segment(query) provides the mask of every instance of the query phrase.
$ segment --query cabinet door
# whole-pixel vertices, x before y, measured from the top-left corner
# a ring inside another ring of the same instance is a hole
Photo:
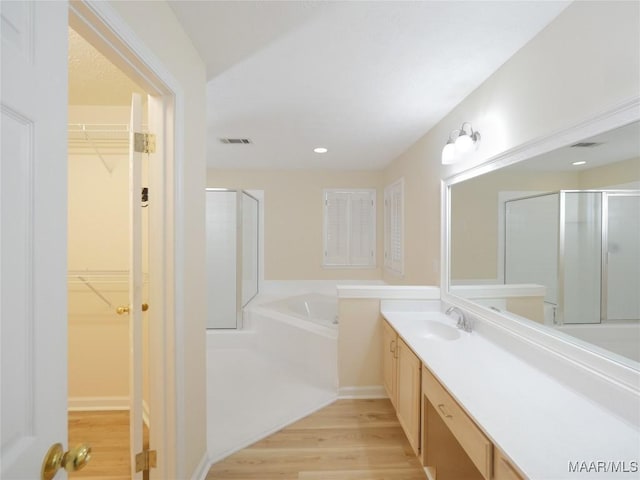
[[[494,480],[524,480],[525,477],[520,474],[518,470],[514,467],[498,448],[494,448],[494,458],[493,462],[494,466]]]
[[[397,391],[397,412],[399,421],[402,426],[415,453],[418,454],[420,449],[420,410],[421,388],[421,363],[419,359],[402,340],[398,337],[396,345],[398,366]]]
[[[397,380],[397,362],[396,358],[397,348],[397,337],[396,333],[390,325],[385,321],[383,321],[383,380],[385,389],[394,407],[397,408],[397,390],[396,386]]]

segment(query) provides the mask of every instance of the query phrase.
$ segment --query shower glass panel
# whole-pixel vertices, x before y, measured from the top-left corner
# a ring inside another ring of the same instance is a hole
[[[505,284],[520,284],[533,283],[546,286],[545,302],[556,306],[558,302],[558,243],[559,193],[553,193],[514,200],[506,202],[505,209]]]
[[[222,189],[206,189],[207,254],[207,296],[208,302],[207,329],[234,329],[242,327],[242,309],[258,292],[258,252],[259,204],[258,200],[246,192]]]
[[[564,231],[564,236],[561,269],[563,269],[563,301],[561,310],[563,314],[562,323],[600,323],[601,317],[602,216],[602,192],[562,192],[563,200],[562,212],[564,217],[561,227]]]
[[[606,291],[607,295],[606,320],[636,320],[640,319],[640,262],[640,194],[606,194],[607,210],[607,274]]]
[[[236,318],[237,306],[236,298],[237,286],[236,266],[237,248],[237,195],[235,191],[207,191],[206,200],[207,244],[207,297],[208,301],[207,328],[236,328],[237,322]]]

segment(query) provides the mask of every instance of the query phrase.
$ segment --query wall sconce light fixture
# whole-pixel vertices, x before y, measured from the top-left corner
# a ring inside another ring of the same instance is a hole
[[[442,164],[446,165],[454,163],[459,160],[461,156],[473,150],[477,145],[480,140],[480,133],[474,130],[469,122],[464,122],[460,129],[451,132],[442,152]]]

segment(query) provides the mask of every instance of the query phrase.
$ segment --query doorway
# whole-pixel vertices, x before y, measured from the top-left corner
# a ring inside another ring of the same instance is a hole
[[[131,451],[131,442],[133,416],[130,403],[136,390],[142,391],[142,408],[144,424],[134,430],[143,432],[142,449],[149,447],[149,335],[148,188],[144,194],[141,187],[138,202],[130,202],[131,174],[129,163],[130,122],[132,93],[142,94],[143,90],[73,29],[69,29],[68,181],[68,341],[69,445],[86,442],[93,448],[90,468],[72,473],[70,478],[131,478]],[[131,227],[138,229],[143,244],[138,253],[142,267],[142,345],[132,345],[131,325],[134,319],[129,313],[130,303]],[[142,388],[134,389],[130,351],[142,351]],[[142,185],[148,185],[148,155],[141,155]],[[138,209],[141,222],[133,222],[131,212]]]

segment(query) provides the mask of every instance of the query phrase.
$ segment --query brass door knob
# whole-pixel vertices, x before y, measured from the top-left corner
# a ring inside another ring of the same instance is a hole
[[[41,473],[41,480],[52,480],[60,468],[64,468],[68,472],[76,471],[85,467],[91,458],[91,447],[85,444],[78,445],[66,452],[63,451],[62,444],[56,442],[48,451],[43,461]]]
[[[116,308],[116,313],[119,315],[128,314],[130,311],[130,307],[127,305],[121,305]],[[149,309],[149,305],[145,303],[141,304],[141,309],[143,312],[148,310]]]

